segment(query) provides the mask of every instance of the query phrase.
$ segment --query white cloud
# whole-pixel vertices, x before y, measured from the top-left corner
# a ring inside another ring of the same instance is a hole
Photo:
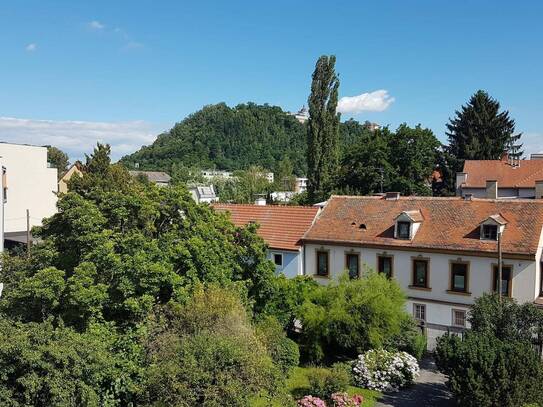
[[[354,96],[349,96],[343,97],[339,100],[337,110],[342,113],[360,113],[366,111],[381,112],[387,109],[395,100],[395,98],[390,96],[387,90],[377,90],[375,91]]]
[[[26,45],[25,50],[29,52],[33,52],[37,50],[37,44],[35,43],[28,43],[30,44]]]
[[[89,21],[88,25],[91,29],[96,30],[101,30],[105,28],[105,25],[102,23],[96,20],[94,20],[90,22]]]
[[[82,158],[85,153],[90,153],[98,141],[102,143],[109,143],[112,148],[112,158],[116,160],[126,154],[136,151],[143,145],[147,145],[153,142],[156,135],[161,131],[146,121],[112,122],[66,121],[41,120],[0,117],[0,141],[40,145],[54,145],[67,153],[72,160]]]

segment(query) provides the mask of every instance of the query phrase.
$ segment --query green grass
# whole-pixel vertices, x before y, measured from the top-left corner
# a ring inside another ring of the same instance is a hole
[[[297,367],[294,368],[286,382],[286,388],[287,392],[294,396],[304,393],[303,389],[309,389],[309,381],[308,374],[311,368]],[[374,391],[353,386],[349,386],[348,391],[349,395],[353,395],[358,394],[364,397],[363,407],[373,407],[377,399],[381,396],[381,392]],[[270,403],[265,397],[259,397],[251,403],[251,407],[283,407],[285,404],[279,401]]]

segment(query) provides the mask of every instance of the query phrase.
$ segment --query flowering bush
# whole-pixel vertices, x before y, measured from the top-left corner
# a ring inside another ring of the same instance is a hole
[[[405,352],[389,352],[383,349],[371,350],[363,354],[359,355],[354,365],[353,372],[354,379],[356,384],[367,388],[382,391],[399,389],[413,383],[415,379],[419,374],[419,367],[416,359],[412,356]]]
[[[355,395],[351,397],[346,393],[336,393],[331,396],[334,407],[357,407],[361,406],[364,398],[360,395]]]
[[[321,399],[317,397],[314,397],[310,395],[308,395],[297,401],[297,406],[300,407],[326,407],[326,403]]]

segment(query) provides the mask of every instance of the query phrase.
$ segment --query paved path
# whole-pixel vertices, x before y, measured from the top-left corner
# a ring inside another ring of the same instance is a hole
[[[450,393],[445,385],[446,377],[439,372],[436,367],[432,357],[430,356],[422,360],[420,364],[420,375],[413,386],[394,393],[387,393],[376,403],[376,407],[431,407],[435,406],[444,407],[452,407],[456,405]]]

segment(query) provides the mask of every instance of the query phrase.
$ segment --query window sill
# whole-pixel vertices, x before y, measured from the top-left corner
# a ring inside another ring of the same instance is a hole
[[[429,287],[423,287],[419,286],[409,285],[408,288],[411,289],[425,291],[431,291],[431,288]]]
[[[465,296],[471,296],[471,292],[459,291],[451,290],[447,290],[445,291],[449,294]]]

